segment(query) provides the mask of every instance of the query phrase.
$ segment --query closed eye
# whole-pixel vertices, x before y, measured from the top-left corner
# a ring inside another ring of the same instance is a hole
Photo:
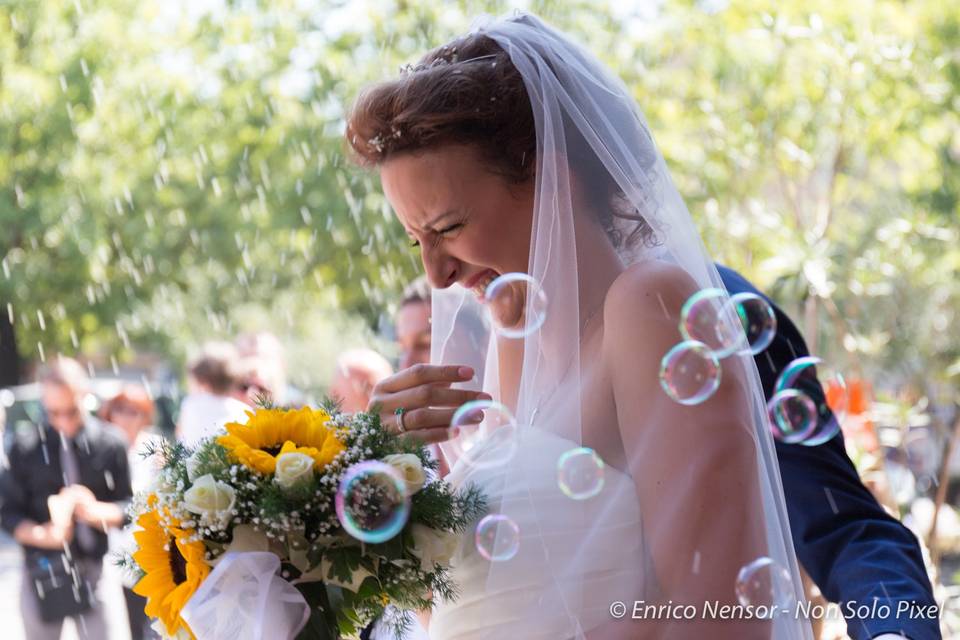
[[[439,234],[444,235],[452,232],[462,227],[464,223],[458,222],[442,229],[438,231]]]
[[[439,245],[440,241],[445,237],[464,226],[464,222],[457,222],[446,227],[438,230],[435,233],[434,246]]]
[[[434,232],[438,236],[437,240],[439,240],[439,236],[443,236],[451,233],[458,230],[464,226],[464,222],[461,221],[450,225]],[[421,245],[419,241],[415,239],[411,241],[410,246],[413,248],[419,248]]]

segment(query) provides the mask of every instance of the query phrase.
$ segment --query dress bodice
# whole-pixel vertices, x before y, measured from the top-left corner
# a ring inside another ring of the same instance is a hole
[[[603,469],[603,487],[597,495],[586,499],[572,499],[559,487],[557,466],[560,455],[578,446],[537,427],[519,430],[517,454],[524,464],[495,465],[488,462],[504,457],[504,444],[495,437],[479,442],[467,461],[461,457],[446,479],[456,488],[471,484],[481,487],[488,499],[490,513],[509,513],[520,533],[517,553],[506,560],[491,561],[478,551],[474,528],[467,530],[452,561],[451,575],[460,590],[456,601],[442,603],[434,610],[430,625],[430,637],[435,640],[473,640],[483,638],[522,638],[552,640],[577,637],[583,632],[610,621],[610,602],[642,599],[652,575],[644,548],[639,503],[632,477],[608,466]]]

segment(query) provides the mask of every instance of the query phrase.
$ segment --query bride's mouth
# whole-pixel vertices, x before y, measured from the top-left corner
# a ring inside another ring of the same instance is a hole
[[[490,283],[501,275],[492,269],[487,269],[472,277],[464,284],[465,288],[469,289],[479,300],[484,301],[485,293]]]

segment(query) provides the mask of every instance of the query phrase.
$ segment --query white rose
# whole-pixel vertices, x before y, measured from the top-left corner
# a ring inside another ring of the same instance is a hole
[[[383,461],[397,470],[405,481],[408,495],[412,495],[421,489],[424,485],[426,481],[426,474],[419,457],[414,454],[391,454],[384,457]]]
[[[231,518],[235,502],[235,490],[228,484],[215,480],[212,475],[207,474],[196,479],[190,488],[184,494],[183,505],[188,511],[200,515],[202,524],[224,528]]]
[[[313,469],[315,462],[313,458],[306,454],[295,452],[281,454],[277,458],[275,472],[275,481],[283,487],[288,489],[311,478],[313,474]]]
[[[426,572],[432,572],[436,563],[448,567],[460,544],[460,537],[455,534],[434,529],[417,523],[410,526],[414,541],[414,545],[411,552],[420,559],[421,569]]]

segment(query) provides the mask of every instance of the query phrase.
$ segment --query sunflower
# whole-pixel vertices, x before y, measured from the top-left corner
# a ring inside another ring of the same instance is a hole
[[[144,610],[147,615],[162,621],[168,633],[173,637],[181,627],[186,630],[194,637],[187,624],[180,616],[181,610],[210,572],[210,568],[205,561],[205,545],[200,541],[188,542],[187,539],[194,531],[180,529],[175,521],[168,527],[164,526],[156,509],[151,509],[140,516],[136,523],[143,529],[134,532],[138,549],[132,556],[145,574],[132,590],[148,600]],[[149,504],[154,505],[156,501],[152,499]]]
[[[317,470],[324,468],[346,447],[337,437],[337,427],[330,424],[331,416],[322,410],[305,407],[298,409],[287,410],[277,409],[260,409],[252,413],[248,412],[249,418],[246,424],[230,423],[226,425],[227,435],[218,437],[217,442],[226,449],[231,456],[249,468],[264,474],[271,474],[275,472],[277,458],[282,454],[294,452],[305,454],[313,458]]]

